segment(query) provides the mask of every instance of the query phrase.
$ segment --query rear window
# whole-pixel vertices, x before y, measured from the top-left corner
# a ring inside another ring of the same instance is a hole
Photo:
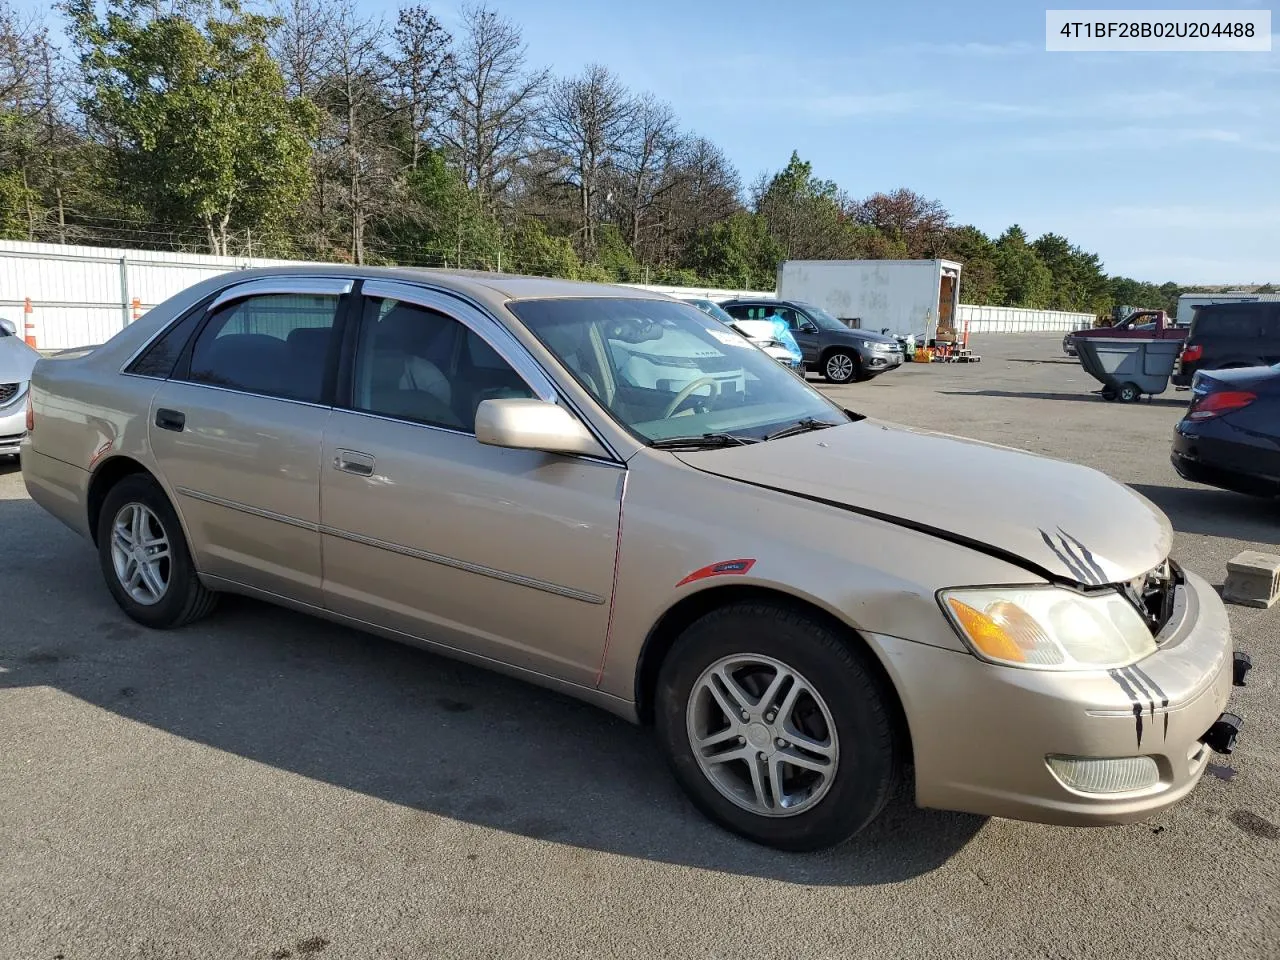
[[[1201,307],[1196,311],[1192,326],[1191,337],[1197,339],[1255,338],[1260,337],[1264,313],[1270,313],[1268,304],[1214,304]]]

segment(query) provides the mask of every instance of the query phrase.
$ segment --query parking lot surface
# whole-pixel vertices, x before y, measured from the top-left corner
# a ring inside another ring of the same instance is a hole
[[[685,802],[648,733],[575,701],[435,656],[253,602],[232,599],[210,620],[174,633],[151,633],[123,617],[103,586],[93,551],[28,500],[15,467],[0,474],[0,958],[269,958],[656,957],[739,958],[915,957],[1280,958],[1280,744],[1278,611],[1229,608],[1239,648],[1252,652],[1257,669],[1232,702],[1247,724],[1237,753],[1218,762],[1188,801],[1153,820],[1123,828],[1069,829],[918,810],[904,796],[854,842],[833,852],[799,856],[762,849],[717,830]],[[1099,386],[1060,351],[1060,335],[980,338],[980,365],[910,365],[869,383],[823,389],[852,409],[882,418],[996,442],[1093,466],[1132,486],[1167,512],[1177,531],[1174,558],[1220,585],[1228,558],[1247,548],[1280,553],[1280,506],[1183,483],[1168,464],[1168,441],[1188,395],[1172,392],[1140,404],[1107,404],[1090,392]],[[947,463],[936,464],[937,498],[948,498]]]

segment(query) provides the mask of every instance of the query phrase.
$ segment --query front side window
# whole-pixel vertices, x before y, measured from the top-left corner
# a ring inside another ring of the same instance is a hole
[[[822,330],[830,331],[846,331],[850,328],[824,309],[808,303],[801,305],[805,313],[813,324]]]
[[[556,300],[529,300],[510,303],[510,309],[572,375],[618,422],[646,442],[720,432],[757,440],[779,428],[809,418],[835,423],[848,420],[841,410],[740,335],[687,304],[646,299],[592,298]]]
[[[189,380],[259,394],[314,403],[322,402],[324,380],[339,300],[337,296],[302,294],[268,294],[230,302],[214,313],[196,339],[192,349]]]
[[[532,398],[536,395],[503,357],[478,334],[454,318],[422,306],[388,298],[368,298],[365,305],[356,352],[353,405],[356,410],[472,433],[477,409],[485,399]]]

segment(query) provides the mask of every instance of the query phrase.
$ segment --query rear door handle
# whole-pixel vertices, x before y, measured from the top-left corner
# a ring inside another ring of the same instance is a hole
[[[178,432],[183,432],[185,425],[185,414],[179,411],[163,408],[158,408],[155,415],[155,425],[162,429]]]
[[[338,450],[333,461],[333,468],[346,472],[365,477],[372,476],[376,461],[373,456],[356,451],[344,450]]]

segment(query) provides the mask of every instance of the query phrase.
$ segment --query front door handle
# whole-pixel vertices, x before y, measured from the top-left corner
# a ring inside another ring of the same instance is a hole
[[[163,408],[158,408],[155,415],[155,425],[162,429],[178,432],[183,432],[185,425],[185,414],[179,411]]]
[[[344,450],[338,450],[333,461],[333,468],[346,472],[365,477],[372,476],[376,460],[373,456],[356,451]]]

